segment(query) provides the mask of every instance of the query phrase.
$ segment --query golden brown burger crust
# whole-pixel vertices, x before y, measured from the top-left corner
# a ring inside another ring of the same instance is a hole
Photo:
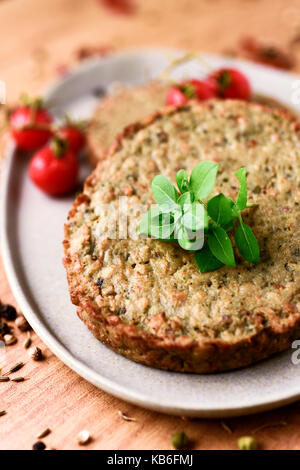
[[[117,317],[111,317],[95,320],[93,316],[79,308],[76,313],[96,338],[116,352],[136,362],[153,367],[180,372],[203,373],[211,373],[236,369],[247,366],[269,357],[274,354],[285,350],[290,347],[291,343],[300,336],[300,322],[299,315],[292,317],[288,325],[277,329],[269,327],[263,329],[251,337],[229,344],[221,340],[214,340],[199,342],[191,340],[187,337],[181,337],[174,341],[170,341],[167,337],[162,338],[140,331],[133,325],[126,325]]]

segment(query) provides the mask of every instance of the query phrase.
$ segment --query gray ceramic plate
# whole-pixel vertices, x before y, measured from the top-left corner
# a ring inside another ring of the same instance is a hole
[[[210,375],[191,375],[160,371],[137,364],[112,352],[94,338],[76,316],[75,309],[69,299],[67,282],[62,263],[62,253],[63,225],[73,198],[57,199],[49,198],[34,187],[28,179],[26,170],[28,158],[16,155],[11,145],[2,176],[2,196],[1,219],[2,251],[9,281],[20,307],[37,333],[54,353],[65,363],[88,381],[110,393],[130,402],[152,409],[173,414],[207,417],[222,417],[240,415],[265,410],[294,401],[300,397],[299,368],[291,363],[291,350],[251,367],[229,373]],[[120,81],[130,85],[156,76],[168,62],[173,51],[152,51],[148,50],[116,56],[87,63],[56,85],[47,95],[57,116],[66,111],[77,117],[88,117],[97,103],[95,93],[101,88],[106,89],[112,81]],[[236,65],[248,75],[256,92],[269,95],[291,106],[292,87],[296,77],[291,75],[244,62],[237,62],[219,57],[205,56],[205,62],[213,67],[227,64]],[[207,73],[203,63],[195,61],[180,67],[176,72],[177,78]]]

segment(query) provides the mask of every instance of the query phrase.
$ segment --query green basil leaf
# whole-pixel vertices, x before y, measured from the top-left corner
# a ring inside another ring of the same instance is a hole
[[[232,205],[232,215],[234,218],[238,218],[240,213],[239,209],[237,208],[235,203],[231,200],[233,204]]]
[[[162,226],[160,225],[167,226],[173,224],[173,231],[174,229],[174,218],[172,214],[168,213],[163,213],[158,205],[154,205],[150,210],[143,215],[142,219],[138,228],[138,233],[157,237],[154,233],[159,233],[157,227]]]
[[[236,202],[236,206],[239,210],[243,210],[246,208],[247,202],[247,188],[246,173],[246,169],[244,168],[240,168],[235,174],[240,183],[240,186]]]
[[[235,224],[234,220],[231,220],[229,223],[222,225],[222,228],[227,232],[233,229]]]
[[[149,235],[157,239],[163,240],[167,240],[170,238],[174,231],[174,223],[170,224],[162,225],[153,225],[151,226]]]
[[[174,218],[172,213],[160,213],[157,215],[153,214],[152,216],[151,214],[151,226],[169,225],[173,223],[174,223]]]
[[[250,227],[245,224],[240,219],[238,227],[235,233],[235,239],[236,245],[240,253],[244,259],[251,263],[258,263],[260,256],[260,251],[258,243]]]
[[[180,222],[180,218],[181,219],[183,214],[183,210],[181,206],[179,205],[178,204],[172,213],[174,219],[174,223],[176,224]]]
[[[150,233],[151,223],[151,209],[144,214],[138,227],[138,234],[147,235],[151,234]]]
[[[220,225],[227,224],[233,219],[232,208],[233,204],[232,200],[226,197],[222,193],[216,196],[215,196],[208,201],[207,206],[207,210],[209,215],[216,223]]]
[[[229,266],[234,267],[236,266],[233,249],[232,246],[231,241],[228,236],[224,229],[218,226],[213,226],[211,232],[208,237],[208,244],[211,251],[214,256],[223,263]]]
[[[205,220],[205,211],[204,206],[197,203],[187,204],[183,207],[184,212],[182,218],[182,224],[188,231],[197,232],[201,230],[204,230],[206,221]]]
[[[169,180],[165,176],[161,175],[156,175],[152,182],[152,189],[154,198],[156,202],[160,207],[166,205],[172,207],[176,206],[176,203],[178,199],[179,195],[175,188]]]
[[[189,250],[190,248],[190,240],[187,233],[185,229],[181,226],[176,234],[177,240],[177,241],[182,248],[186,250]]]
[[[177,233],[175,233],[175,238],[177,238],[177,241],[182,248],[186,250],[192,251],[196,251],[201,249],[203,245],[204,241],[204,234],[195,235],[189,236],[188,231],[184,228],[186,227],[181,226],[177,231]]]
[[[174,217],[172,213],[164,213],[159,211],[161,207],[157,206],[154,206],[151,211],[151,226],[149,232],[150,236],[160,240],[169,240],[173,234],[175,226]]]
[[[203,161],[198,164],[192,171],[190,179],[190,184],[195,196],[197,200],[202,200],[208,197],[214,186],[219,165],[217,163],[210,161]]]
[[[204,212],[204,226],[205,230],[209,230],[210,225],[209,222],[211,219],[209,215],[208,216],[206,209]]]
[[[163,205],[158,205],[156,206],[160,209],[160,213],[168,214],[169,213],[174,213],[176,210],[176,204],[173,206],[166,204],[161,204]]]
[[[189,191],[187,192],[186,192],[179,197],[178,201],[177,201],[179,205],[183,207],[185,205],[189,205],[193,203],[194,199],[194,194]]]
[[[174,237],[174,233],[172,233],[169,238],[154,238],[157,240],[167,242],[177,242],[176,238]]]
[[[188,191],[189,191],[189,186],[188,175],[186,171],[187,170],[182,169],[178,171],[176,175],[176,182],[179,190],[181,194],[183,194]]]
[[[211,252],[207,243],[206,242],[204,246],[199,252],[198,250],[195,254],[195,259],[198,266],[202,274],[203,273],[213,271],[219,268],[224,264],[216,258]]]

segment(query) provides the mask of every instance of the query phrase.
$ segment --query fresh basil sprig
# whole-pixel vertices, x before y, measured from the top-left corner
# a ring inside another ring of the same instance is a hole
[[[216,177],[219,165],[217,163],[210,161],[203,161],[197,165],[192,171],[190,179],[190,185],[195,195],[195,198],[200,201],[206,198],[211,192],[215,184]]]
[[[186,170],[180,169],[176,176],[176,181],[179,192],[165,176],[159,175],[154,178],[152,184],[153,195],[157,205],[153,206],[143,217],[137,231],[141,234],[153,237],[160,240],[177,242],[183,249],[195,252],[195,260],[201,272],[213,271],[224,265],[235,267],[236,265],[231,239],[227,234],[237,226],[234,236],[235,243],[241,256],[250,263],[258,263],[260,255],[259,245],[250,227],[245,224],[242,219],[241,211],[252,206],[247,204],[247,185],[245,168],[239,169],[235,174],[240,184],[236,202],[221,193],[205,201],[213,189],[216,179],[219,165],[211,161],[202,161],[194,168],[189,179]]]

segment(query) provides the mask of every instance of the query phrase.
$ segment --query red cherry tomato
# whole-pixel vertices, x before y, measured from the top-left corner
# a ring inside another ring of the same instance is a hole
[[[42,190],[52,196],[57,196],[65,194],[75,189],[78,180],[79,166],[77,159],[73,151],[67,149],[66,142],[56,137],[50,144],[44,147],[35,154],[32,159],[29,166],[29,175],[32,181]]]
[[[41,108],[35,109],[29,106],[23,106],[14,111],[10,118],[11,135],[16,142],[19,148],[28,151],[35,150],[44,145],[50,138],[52,134],[50,127],[52,123],[52,118],[46,109]]]
[[[188,102],[188,98],[180,88],[176,86],[171,86],[168,91],[167,93],[166,100],[166,104],[169,106],[176,106],[184,104]]]
[[[245,100],[249,100],[251,96],[251,88],[248,80],[246,76],[241,72],[235,69],[228,69],[225,68],[214,71],[208,78],[215,81],[217,86],[217,95],[222,98],[238,99]]]
[[[189,99],[196,99],[200,101],[210,99],[216,97],[217,93],[217,86],[215,81],[209,79],[203,80],[191,79],[183,82],[175,86],[170,87],[167,94],[166,103],[168,105],[175,105],[175,106],[187,103]]]
[[[68,126],[68,124],[58,130],[58,136],[64,139],[68,142],[69,146],[69,147],[73,152],[77,153],[82,150],[83,147],[85,143],[85,137],[83,132],[77,127],[73,125],[69,124]]]
[[[217,95],[217,87],[215,81],[209,79],[203,80],[192,79],[185,82],[184,85],[191,88],[190,94],[192,95],[191,98],[194,98],[200,101],[206,100],[208,99],[215,98]]]

